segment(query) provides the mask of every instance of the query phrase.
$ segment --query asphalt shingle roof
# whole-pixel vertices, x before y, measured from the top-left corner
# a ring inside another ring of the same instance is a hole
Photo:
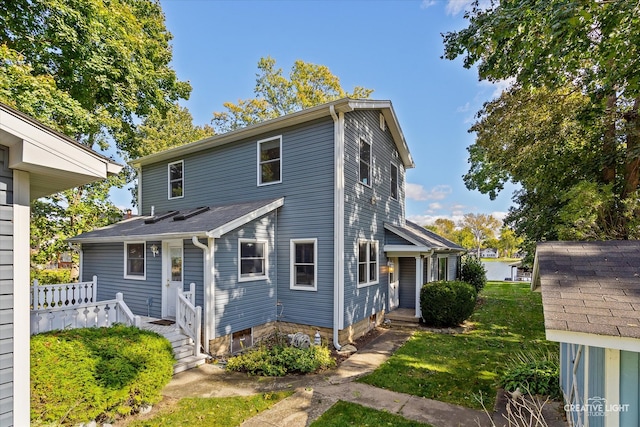
[[[640,338],[640,241],[607,241],[603,242],[545,242],[537,244],[536,261],[537,270],[534,284],[541,287],[545,324],[546,330],[555,330],[577,332],[618,337]]]
[[[451,241],[448,240],[441,236],[417,224],[410,221],[406,221],[405,226],[401,226],[385,223],[385,227],[389,230],[402,237],[403,234],[415,241],[427,247],[442,248],[465,251],[464,248]]]
[[[173,220],[181,215],[187,216],[196,209],[189,209],[170,214],[165,211],[154,216],[159,219],[151,223],[147,223],[151,216],[142,216],[124,220],[114,224],[81,234],[69,240],[73,242],[108,240],[119,238],[130,240],[136,238],[147,239],[151,236],[176,235],[203,235],[207,232],[216,229],[272,203],[280,199],[272,199],[214,206],[210,206],[207,210],[181,220]]]

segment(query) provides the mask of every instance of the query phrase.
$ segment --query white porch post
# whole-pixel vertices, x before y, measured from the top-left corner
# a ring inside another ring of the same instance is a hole
[[[422,286],[423,282],[423,260],[422,256],[415,256],[416,264],[416,279],[415,294],[416,298],[415,309],[415,317],[419,318],[421,317],[420,296],[420,290]]]
[[[30,238],[30,176],[28,172],[13,169],[13,284],[13,384],[13,424],[17,426],[29,425],[30,415],[30,304]]]

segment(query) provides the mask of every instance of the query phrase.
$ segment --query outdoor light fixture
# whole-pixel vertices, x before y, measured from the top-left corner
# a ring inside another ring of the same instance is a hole
[[[155,258],[159,253],[159,249],[157,245],[156,244],[152,244],[150,248],[153,255]]]

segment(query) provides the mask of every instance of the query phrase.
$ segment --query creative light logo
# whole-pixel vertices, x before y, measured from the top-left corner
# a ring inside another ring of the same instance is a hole
[[[564,406],[565,411],[570,412],[583,412],[587,414],[591,417],[603,417],[608,412],[627,412],[629,409],[629,404],[607,404],[606,399],[602,397],[591,397],[593,398],[588,398],[585,404],[576,403],[568,404]]]

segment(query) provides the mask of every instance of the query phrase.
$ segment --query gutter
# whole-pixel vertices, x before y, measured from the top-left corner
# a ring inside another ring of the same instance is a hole
[[[342,347],[339,343],[339,332],[343,318],[344,296],[344,113],[340,112],[337,116],[333,103],[329,107],[330,113],[334,121],[334,165],[335,169],[334,180],[334,280],[333,301],[334,305],[333,318],[333,342],[335,349],[339,351]]]
[[[204,276],[203,280],[204,306],[204,313],[203,318],[205,319],[204,336],[204,346],[207,354],[209,352],[209,344],[211,335],[215,336],[215,311],[210,317],[211,308],[214,307],[213,303],[215,295],[214,277],[213,270],[214,269],[213,262],[214,261],[213,256],[214,239],[210,238],[209,241],[209,246],[204,244],[199,241],[198,237],[194,235],[192,238],[192,243],[197,247],[203,250],[204,260]],[[212,328],[209,328],[209,317],[212,324]]]

